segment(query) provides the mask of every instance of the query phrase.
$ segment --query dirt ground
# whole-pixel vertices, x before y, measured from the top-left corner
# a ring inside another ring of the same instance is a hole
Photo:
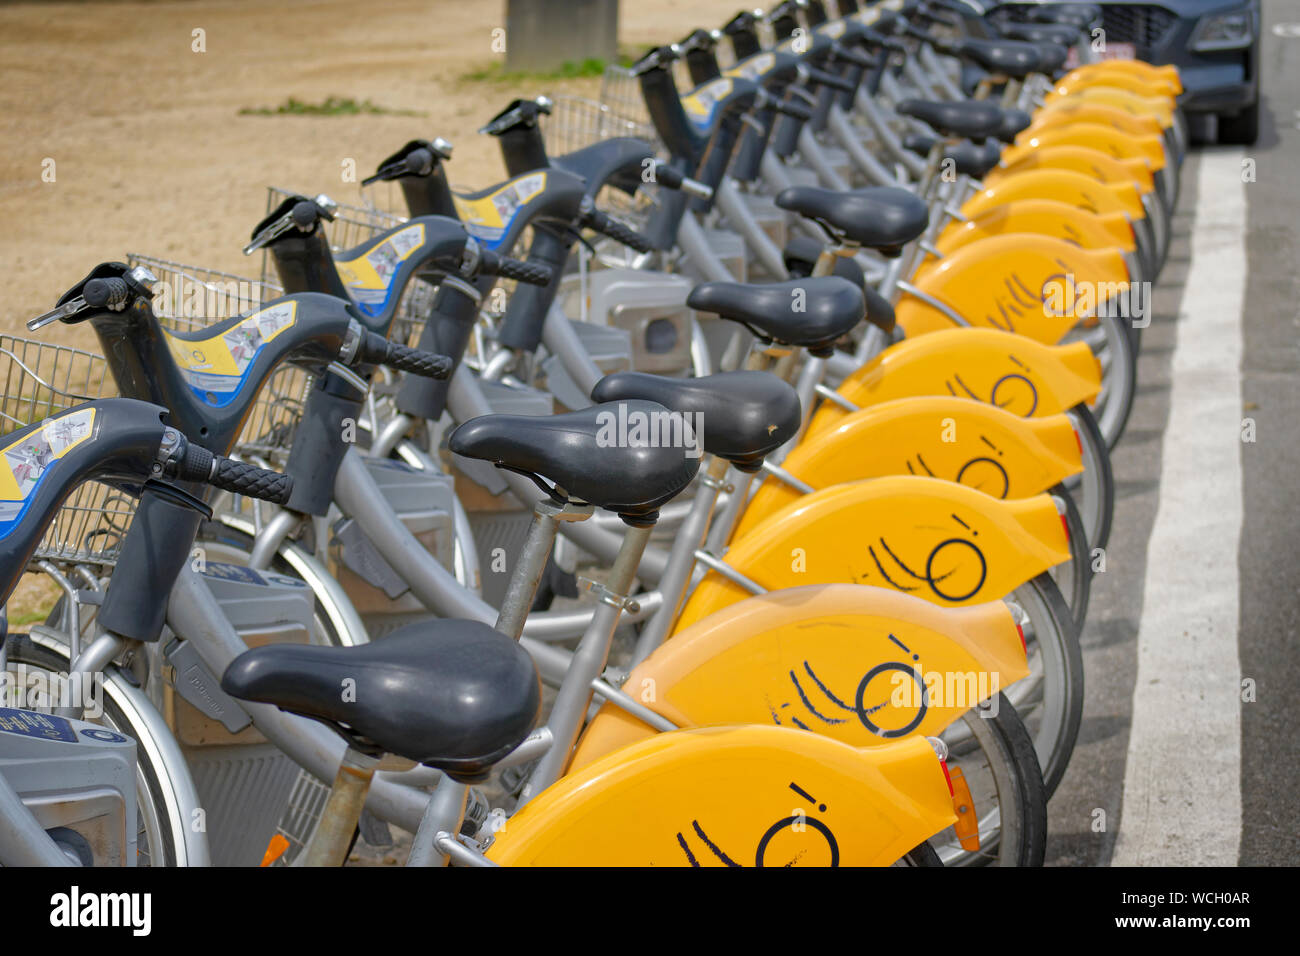
[[[492,50],[492,29],[504,26],[505,1],[435,0],[257,2],[203,0],[153,3],[47,3],[0,5],[0,267],[5,271],[5,294],[0,299],[0,332],[19,332],[23,320],[47,310],[95,264],[136,252],[248,274],[259,269],[239,249],[265,211],[266,186],[274,184],[356,203],[359,187],[342,179],[343,163],[351,158],[361,177],[409,139],[442,136],[455,144],[452,181],[467,188],[483,188],[505,177],[493,140],[475,131],[513,97],[554,91],[596,95],[600,79],[466,79],[504,59]],[[697,25],[718,26],[741,6],[736,0],[624,0],[620,9],[620,45],[627,50],[678,39]],[[425,115],[240,116],[241,108],[277,107],[291,97],[313,104],[332,96]],[[51,340],[93,345],[89,329],[56,326],[41,334]],[[201,30],[205,52],[194,52],[195,30]]]
[[[255,276],[261,260],[242,257],[241,247],[265,211],[267,186],[274,185],[359,203],[359,186],[343,177],[346,163],[362,178],[409,139],[443,136],[456,146],[449,170],[456,186],[479,189],[505,178],[495,141],[476,130],[514,97],[557,92],[598,96],[600,79],[502,78],[492,31],[505,23],[505,0],[387,0],[362,4],[349,0],[39,3],[9,5],[0,0],[0,259],[5,289],[0,299],[0,333],[25,335],[24,321],[53,307],[60,295],[96,265],[133,252]],[[739,8],[738,0],[623,0],[620,6],[620,47],[627,52],[679,38],[698,25],[718,26]],[[393,114],[313,115],[241,115],[241,109],[277,108],[291,97],[315,105],[331,97],[371,103]],[[28,578],[9,602],[10,619],[19,624],[40,615],[56,594]],[[53,325],[36,334],[43,340],[100,350],[90,328]]]

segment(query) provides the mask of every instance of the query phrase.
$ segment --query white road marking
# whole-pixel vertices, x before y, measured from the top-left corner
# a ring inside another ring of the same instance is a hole
[[[1241,401],[1242,312],[1245,275],[1245,186],[1241,177],[1243,151],[1235,149],[1201,152],[1191,256],[1171,364],[1170,417],[1163,441],[1158,509],[1148,547],[1133,708],[1115,865],[1237,865],[1241,829],[1240,756],[1240,665],[1238,651],[1238,548],[1243,515],[1241,455],[1242,406]]]

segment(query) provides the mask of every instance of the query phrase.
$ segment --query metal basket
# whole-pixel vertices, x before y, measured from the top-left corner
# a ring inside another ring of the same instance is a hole
[[[653,126],[644,99],[639,80],[629,68],[613,64],[608,64],[603,74],[599,101],[617,115],[653,131]]]
[[[131,253],[127,264],[146,266],[159,280],[155,287],[154,310],[163,325],[181,332],[197,331],[215,323],[250,312],[284,294],[277,283]],[[297,367],[285,364],[276,369],[255,400],[236,446],[241,456],[273,461],[286,454],[312,385],[312,376]]]
[[[631,137],[641,139],[652,145],[657,145],[657,136],[649,122],[630,119],[606,103],[574,96],[557,94],[552,97],[552,110],[550,116],[542,114],[541,127],[548,154],[554,156],[564,155],[608,139],[618,137]]]
[[[8,432],[40,421],[87,401],[115,395],[118,391],[103,357],[80,349],[0,334],[0,419],[0,430]],[[99,482],[84,482],[65,501],[53,519],[34,554],[32,563],[47,561],[62,564],[114,564],[135,509],[135,498]]]

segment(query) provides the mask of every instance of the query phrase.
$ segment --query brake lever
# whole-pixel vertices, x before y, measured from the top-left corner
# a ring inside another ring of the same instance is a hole
[[[282,216],[253,237],[248,244],[244,246],[242,252],[246,256],[267,245],[293,228],[305,231],[294,217],[294,210],[290,209]],[[339,204],[322,192],[311,201],[324,220],[332,222],[336,217]]]
[[[88,307],[84,297],[79,295],[52,310],[28,321],[25,327],[30,331],[35,331],[54,322],[70,317]]]

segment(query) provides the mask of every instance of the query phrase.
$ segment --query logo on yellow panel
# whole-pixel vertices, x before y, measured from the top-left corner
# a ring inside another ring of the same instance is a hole
[[[0,450],[0,538],[4,537],[17,526],[34,491],[55,462],[65,456],[67,452],[91,438],[93,433],[96,409],[84,408],[48,420],[22,437],[11,442]]]
[[[230,403],[242,386],[256,357],[265,345],[296,322],[297,302],[285,301],[245,317],[233,327],[202,340],[185,339],[163,330],[168,346],[182,374],[195,394],[207,404],[218,408]]]

